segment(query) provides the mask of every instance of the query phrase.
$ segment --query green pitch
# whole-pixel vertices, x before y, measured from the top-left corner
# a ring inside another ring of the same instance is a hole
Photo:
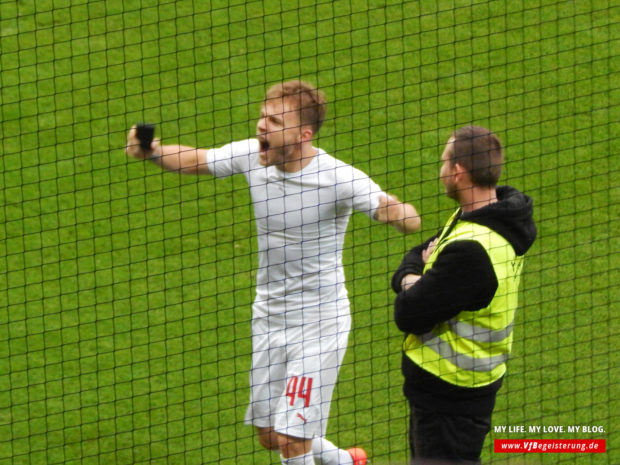
[[[534,435],[490,433],[483,459],[493,464],[610,464],[620,462],[618,375],[619,228],[620,6],[617,1],[395,1],[391,0],[317,1],[16,1],[0,0],[0,464],[276,464],[277,456],[261,449],[243,420],[247,401],[251,310],[256,252],[252,210],[244,179],[201,179],[164,173],[151,165],[127,159],[123,152],[126,130],[137,121],[154,122],[163,141],[208,147],[252,136],[265,87],[284,79],[304,78],[324,89],[329,97],[328,119],[316,144],[370,174],[383,188],[416,205],[423,216],[423,233],[405,237],[356,213],[351,221],[345,249],[346,274],[354,313],[354,327],[332,408],[328,437],[339,445],[366,447],[374,464],[404,464],[407,460],[407,409],[400,387],[400,334],[392,322],[390,277],[405,251],[436,231],[453,208],[437,180],[441,150],[451,131],[464,124],[481,124],[497,132],[507,147],[503,180],[533,196],[539,236],[526,261],[521,307],[516,321],[514,353],[494,416],[494,426],[603,426],[605,433],[535,435],[542,438],[607,438],[607,454],[547,454],[511,457],[493,453],[493,438],[530,438]]]

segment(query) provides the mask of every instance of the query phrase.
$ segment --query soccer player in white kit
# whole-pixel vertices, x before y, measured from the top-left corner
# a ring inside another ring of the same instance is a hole
[[[338,160],[311,144],[323,122],[326,108],[325,95],[307,82],[290,81],[270,87],[262,105],[255,138],[231,143],[220,148],[207,150],[177,145],[162,145],[156,139],[146,151],[139,144],[135,127],[128,134],[126,153],[136,158],[150,160],[167,170],[188,174],[211,174],[219,178],[241,173],[247,179],[254,208],[258,241],[258,264],[256,294],[253,306],[252,337],[253,351],[250,378],[251,396],[245,422],[255,426],[259,442],[268,449],[279,450],[283,464],[304,465],[319,463],[326,465],[366,465],[366,453],[361,449],[340,450],[325,438],[331,398],[346,349],[351,320],[342,262],[344,237],[350,215],[354,209],[407,233],[420,229],[420,218],[414,207],[386,193],[363,172]]]

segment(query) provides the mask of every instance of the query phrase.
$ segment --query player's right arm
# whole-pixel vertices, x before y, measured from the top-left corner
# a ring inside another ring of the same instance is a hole
[[[206,150],[180,145],[161,145],[160,140],[156,139],[151,143],[150,150],[146,150],[140,146],[140,142],[137,136],[137,131],[136,126],[133,126],[128,133],[127,138],[126,153],[130,156],[139,159],[148,160],[160,166],[167,171],[177,172],[183,174],[192,174],[196,175],[207,174],[211,174],[206,161]]]

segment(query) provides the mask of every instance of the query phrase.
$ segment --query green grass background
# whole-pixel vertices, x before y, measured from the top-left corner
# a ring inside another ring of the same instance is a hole
[[[354,329],[332,407],[328,436],[341,446],[365,446],[375,464],[404,464],[407,460],[407,412],[399,371],[401,335],[392,322],[389,279],[405,251],[436,231],[454,207],[437,181],[441,149],[453,129],[470,123],[492,127],[507,146],[504,180],[533,196],[539,236],[527,258],[513,355],[494,415],[494,425],[602,425],[604,434],[490,434],[482,457],[487,464],[620,464],[618,345],[619,257],[620,5],[617,0],[435,1],[354,0],[350,1],[166,1],[0,0],[0,464],[125,464],[278,463],[277,455],[261,450],[242,420],[247,405],[251,310],[257,250],[250,201],[243,177],[217,180],[164,173],[148,164],[126,159],[123,150],[126,131],[135,121],[154,121],[164,142],[210,147],[252,135],[265,87],[282,80],[304,78],[325,89],[330,102],[328,118],[316,144],[370,174],[383,188],[416,205],[423,216],[423,232],[405,237],[358,214],[350,222],[345,251],[346,274],[354,313]],[[606,454],[546,454],[510,457],[491,452],[494,438],[532,438],[604,438],[608,449]]]

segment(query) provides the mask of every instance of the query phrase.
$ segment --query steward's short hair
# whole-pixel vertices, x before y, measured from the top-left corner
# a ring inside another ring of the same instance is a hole
[[[501,174],[503,162],[503,151],[501,143],[498,137],[488,129],[478,126],[466,126],[455,131],[451,137],[453,140],[452,147],[449,159],[452,166],[458,163],[464,167],[469,173],[474,185],[482,187],[492,187],[496,186]]]

